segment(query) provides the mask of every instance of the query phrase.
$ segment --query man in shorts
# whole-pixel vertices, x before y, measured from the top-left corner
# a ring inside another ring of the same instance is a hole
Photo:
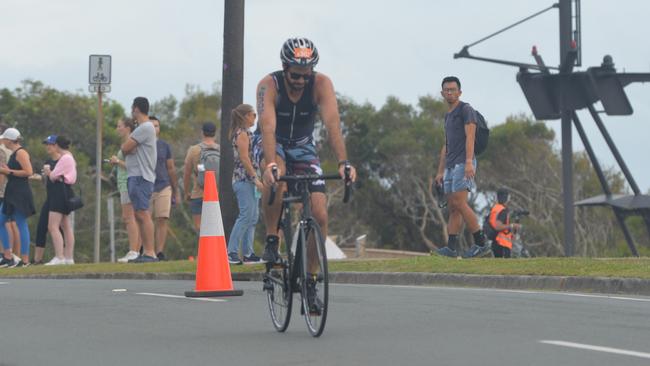
[[[441,150],[438,170],[435,180],[436,184],[443,185],[449,209],[448,232],[449,236],[447,246],[438,249],[438,254],[449,257],[459,257],[458,236],[464,220],[472,233],[474,240],[474,245],[461,256],[467,258],[480,257],[490,254],[490,248],[486,244],[485,236],[478,222],[476,215],[468,204],[468,193],[475,188],[475,176],[477,164],[474,152],[474,145],[477,123],[476,111],[468,104],[460,101],[461,91],[461,82],[455,75],[443,78],[441,95],[448,104],[448,111],[445,116],[445,144]]]
[[[331,78],[322,73],[317,73],[314,69],[319,59],[318,51],[312,41],[306,38],[290,38],[283,45],[280,53],[282,69],[267,75],[259,82],[257,90],[257,108],[260,128],[255,139],[258,159],[263,155],[263,160],[259,166],[263,169],[263,180],[265,187],[262,202],[267,202],[271,191],[270,187],[277,183],[272,168],[277,167],[279,175],[290,174],[322,174],[319,157],[313,139],[314,128],[317,114],[319,114],[328,133],[330,145],[338,161],[339,174],[343,180],[345,167],[349,167],[352,181],[356,180],[356,172],[347,159],[347,154],[341,130],[341,124],[336,96]],[[266,231],[265,247],[263,255],[263,261],[275,263],[280,259],[279,252],[278,221],[281,213],[282,195],[287,188],[285,184],[279,184],[273,206],[264,204]],[[328,230],[327,199],[325,192],[325,182],[321,180],[311,182],[308,187],[311,194],[312,213],[319,225],[326,239]],[[308,303],[317,313],[320,305],[315,302],[316,279],[308,277]],[[307,246],[307,255],[309,259],[308,271],[312,273],[319,264],[312,260],[314,250]]]
[[[145,97],[136,97],[132,106],[132,116],[139,124],[126,141],[120,146],[124,155],[128,177],[127,182],[129,197],[133,206],[143,246],[143,253],[137,258],[128,262],[139,263],[157,262],[154,244],[154,228],[150,210],[150,203],[156,177],[155,172],[157,155],[156,144],[156,134],[154,126],[148,117],[149,103]]]
[[[150,116],[150,119],[155,129],[157,139],[156,143],[157,159],[155,172],[156,176],[155,180],[151,206],[155,224],[154,238],[156,255],[159,260],[166,260],[164,252],[171,210],[171,206],[177,202],[180,202],[177,177],[171,147],[167,142],[159,138],[160,134],[160,122],[156,116]]]
[[[202,149],[209,148],[220,150],[220,145],[215,141],[216,131],[216,125],[211,122],[205,122],[202,126],[202,141],[198,144],[191,146],[188,150],[185,158],[183,179],[185,192],[185,199],[189,202],[195,228],[197,232],[200,230],[203,196],[203,188],[198,183],[199,166]],[[215,176],[218,182],[218,171]],[[191,185],[192,189],[188,189]]]

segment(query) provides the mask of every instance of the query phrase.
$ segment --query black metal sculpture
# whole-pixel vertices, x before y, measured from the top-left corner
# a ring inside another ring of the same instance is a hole
[[[643,217],[647,230],[650,235],[650,196],[642,194],[603,123],[598,112],[594,107],[594,103],[601,102],[606,115],[632,115],[633,109],[623,88],[634,82],[650,82],[650,73],[618,73],[615,68],[612,57],[606,54],[600,67],[591,67],[584,71],[573,71],[574,66],[581,66],[580,0],[560,0],[559,2],[501,30],[462,48],[460,52],[454,54],[454,58],[467,58],[518,67],[517,79],[536,119],[562,119],[562,156],[564,216],[564,244],[566,257],[574,254],[574,208],[572,182],[573,169],[571,127],[573,122],[596,172],[604,194],[576,202],[577,206],[611,206],[633,256],[639,256],[634,241],[625,222],[625,218],[630,215],[639,215]],[[531,64],[474,56],[469,53],[469,48],[528,20],[555,8],[559,9],[560,37],[560,56],[561,64],[557,67],[550,67],[545,65],[541,56],[533,46],[532,55],[537,63]],[[576,112],[575,111],[587,108],[606,141],[634,194],[630,195],[613,195]]]

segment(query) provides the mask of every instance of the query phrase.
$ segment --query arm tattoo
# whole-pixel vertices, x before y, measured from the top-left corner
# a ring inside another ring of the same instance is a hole
[[[257,99],[257,114],[261,116],[264,110],[264,99],[266,90],[266,86],[261,86],[258,92]]]

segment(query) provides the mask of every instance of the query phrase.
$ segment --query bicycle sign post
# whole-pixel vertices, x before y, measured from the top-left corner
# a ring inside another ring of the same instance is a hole
[[[89,84],[104,84],[111,85],[111,55],[90,55],[89,60]]]
[[[103,112],[102,107],[102,94],[110,92],[111,74],[111,63],[112,59],[110,55],[90,55],[89,60],[89,91],[93,93],[97,93],[98,101],[98,112],[96,142],[96,186],[95,209],[94,251],[94,262],[98,263],[100,259],[100,248],[101,204],[101,186],[102,140]]]

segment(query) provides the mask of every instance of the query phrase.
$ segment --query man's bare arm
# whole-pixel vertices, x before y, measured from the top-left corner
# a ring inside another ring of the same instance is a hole
[[[183,175],[183,186],[185,194],[185,198],[188,200],[190,199],[191,191],[192,187],[190,186],[191,182],[191,176],[193,171],[193,167],[191,163],[190,153],[191,151],[191,147],[187,153],[184,164]]]
[[[473,121],[465,125],[466,143],[466,151],[465,174],[465,179],[473,179],[475,175],[475,169],[473,164],[474,152],[474,146],[476,127],[477,125]]]
[[[443,145],[443,146],[440,153],[439,163],[437,171],[439,175],[445,174],[444,173],[444,169],[446,161],[446,145]]]
[[[124,155],[128,155],[134,151],[138,144],[136,140],[132,138],[128,138],[121,146],[121,149]]]
[[[471,122],[465,125],[466,145],[465,149],[466,151],[466,164],[473,164],[474,151],[475,135],[477,123]]]
[[[275,163],[276,153],[275,149],[276,145],[275,133],[276,129],[275,99],[277,93],[271,76],[266,76],[259,84],[257,90],[257,111],[262,134],[262,143],[264,155],[264,159],[267,166],[271,163]],[[266,166],[262,166],[262,171],[266,170]]]
[[[174,193],[178,192],[178,181],[177,177],[176,170],[173,158],[169,158],[171,159],[167,159],[166,164],[167,170],[170,178],[170,182],[172,189]]]

